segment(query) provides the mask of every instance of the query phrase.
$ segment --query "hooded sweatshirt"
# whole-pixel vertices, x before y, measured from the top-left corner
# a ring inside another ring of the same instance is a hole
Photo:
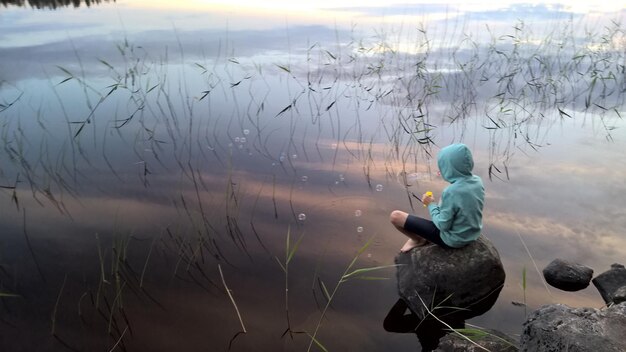
[[[484,187],[480,177],[472,174],[474,164],[471,152],[465,144],[452,144],[442,149],[438,155],[438,166],[444,180],[452,184],[444,189],[438,205],[431,201],[428,207],[433,222],[440,231],[441,238],[448,246],[457,248],[465,246],[478,238],[481,233],[482,225],[482,213],[484,201]]]

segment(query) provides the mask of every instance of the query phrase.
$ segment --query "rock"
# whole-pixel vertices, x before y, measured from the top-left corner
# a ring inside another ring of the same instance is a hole
[[[622,286],[622,287],[615,291],[613,295],[613,299],[612,299],[614,304],[618,304],[624,302],[626,302],[626,286]]]
[[[486,329],[482,331],[487,334],[465,334],[469,337],[476,343],[471,342],[455,333],[450,333],[441,339],[435,352],[482,352],[486,349],[490,351],[499,352],[515,352],[519,351],[518,342],[509,336],[497,330]],[[481,346],[481,347],[475,345],[477,344]]]
[[[557,304],[544,306],[531,313],[525,324],[521,338],[521,351],[543,352],[554,351],[585,352],[594,352],[598,351],[611,352],[626,351],[626,339],[622,338],[626,331],[626,302],[600,310],[592,308],[571,308],[561,304]]]
[[[429,314],[424,305],[430,309],[443,306],[454,308],[448,309],[447,314],[452,310],[464,315],[462,319],[467,319],[484,313],[494,304],[505,282],[505,273],[498,252],[488,239],[481,235],[478,240],[460,249],[447,249],[434,245],[429,245],[415,248],[407,253],[401,253],[396,257],[398,289],[400,295],[407,303],[409,308],[420,318],[426,318]],[[445,313],[447,309],[436,309],[438,313]]]
[[[609,270],[599,275],[592,280],[593,283],[600,293],[602,297],[607,304],[622,302],[626,299],[624,296],[624,287],[626,287],[626,268],[620,264],[613,264]]]
[[[543,269],[543,274],[547,283],[556,288],[567,291],[577,291],[586,288],[589,284],[593,275],[593,269],[586,266],[561,259],[554,259],[547,267]]]

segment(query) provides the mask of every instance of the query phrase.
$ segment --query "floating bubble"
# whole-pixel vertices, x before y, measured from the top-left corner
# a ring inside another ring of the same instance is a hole
[[[246,143],[247,140],[246,137],[241,137],[240,139],[240,143]]]
[[[354,213],[356,217],[360,217],[362,215],[362,211],[360,210],[355,210],[355,213]]]
[[[343,182],[345,179],[342,173],[341,175],[340,173],[339,177],[339,181]]]
[[[235,137],[234,140],[235,143],[239,143],[240,141],[240,137]]]
[[[276,167],[276,163],[274,161],[271,165],[274,167],[275,165]]]
[[[292,157],[292,159],[297,159],[298,155],[297,154],[293,154]]]
[[[377,184],[376,187],[376,191],[381,192],[383,189],[383,185],[381,184]]]
[[[339,183],[339,181],[335,181],[335,185],[338,185]]]
[[[302,221],[306,220],[306,215],[304,213],[300,213],[298,216],[298,220]]]
[[[285,156],[283,155],[282,155],[279,157],[279,161],[282,162],[286,161],[285,160]]]
[[[358,233],[364,232],[362,231],[364,230],[363,227],[359,226],[360,227],[356,227],[358,228],[356,229]]]
[[[307,182],[308,180],[308,176],[302,176],[301,178],[302,182]]]
[[[249,129],[244,129],[243,132],[244,135],[249,135],[250,131]]]

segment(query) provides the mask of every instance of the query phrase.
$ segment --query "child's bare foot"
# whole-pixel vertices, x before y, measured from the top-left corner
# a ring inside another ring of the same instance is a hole
[[[401,249],[400,251],[404,253],[405,253],[416,247],[421,245],[422,243],[415,241],[412,239],[408,239],[407,241]]]

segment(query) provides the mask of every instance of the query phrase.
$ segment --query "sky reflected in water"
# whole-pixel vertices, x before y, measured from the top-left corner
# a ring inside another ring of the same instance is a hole
[[[508,278],[495,308],[470,323],[515,335],[520,333],[525,309],[510,302],[526,302],[529,310],[548,303],[601,307],[602,299],[593,287],[574,294],[546,288],[537,272],[557,257],[582,262],[600,273],[626,256],[624,191],[624,53],[623,4],[485,2],[471,5],[411,2],[383,7],[373,2],[264,2],[262,7],[247,1],[117,1],[89,7],[57,7],[55,11],[9,5],[0,12],[0,202],[3,239],[0,243],[0,292],[10,294],[2,298],[0,325],[14,337],[0,339],[1,349],[92,350],[227,350],[273,350],[300,351],[307,348],[327,297],[358,250],[374,238],[355,263],[355,268],[390,265],[405,239],[388,224],[388,213],[397,208],[427,217],[407,192],[442,191],[447,184],[436,175],[435,153],[446,144],[462,141],[470,146],[476,160],[475,171],[486,183],[484,233],[498,247]],[[394,268],[375,273],[384,280],[352,280],[342,283],[316,338],[330,350],[416,350],[417,338],[384,332],[381,322],[397,298]],[[401,174],[414,172],[419,181],[407,186]],[[527,289],[522,289],[522,271],[527,273]]]

